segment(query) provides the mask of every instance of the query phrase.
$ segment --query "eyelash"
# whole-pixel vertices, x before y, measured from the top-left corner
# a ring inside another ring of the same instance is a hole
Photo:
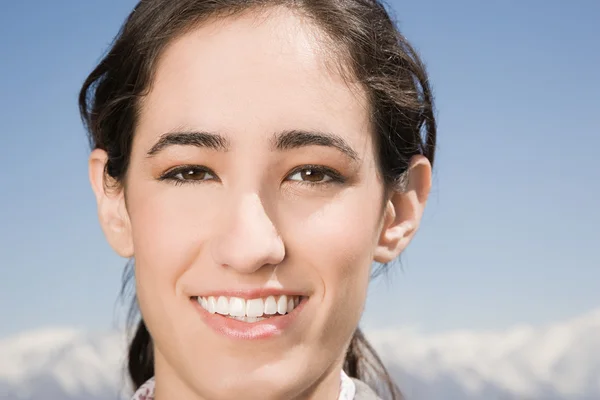
[[[187,172],[193,171],[195,173],[207,173],[212,175],[216,177],[216,174],[209,169],[208,168],[196,165],[183,165],[171,169],[162,174],[159,178],[159,181],[167,181],[176,185],[182,185],[200,183],[206,180],[196,180],[198,181],[181,179],[176,177],[179,174],[183,174]]]
[[[294,180],[293,182],[297,182],[303,185],[307,185],[312,187],[333,184],[342,184],[346,182],[346,179],[339,172],[327,167],[319,165],[302,165],[291,171],[286,177],[286,181],[292,176],[303,171],[309,170],[315,173],[321,173],[327,176],[329,180],[317,182],[303,181]],[[195,173],[208,173],[216,178],[216,174],[208,168],[197,165],[182,165],[169,170],[164,173],[159,177],[159,181],[167,181],[176,185],[196,184],[213,179],[193,180],[189,180],[177,178],[177,175],[192,171]]]
[[[289,177],[303,171],[310,170],[317,173],[321,173],[330,178],[326,181],[317,182],[303,181],[295,181],[301,184],[311,186],[320,186],[332,184],[342,184],[346,182],[346,178],[345,178],[338,172],[330,168],[320,165],[304,165],[297,167],[289,173],[286,177],[287,180]]]

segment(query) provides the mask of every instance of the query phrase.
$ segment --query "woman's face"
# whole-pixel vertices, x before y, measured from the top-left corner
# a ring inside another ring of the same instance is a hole
[[[126,210],[123,215],[127,245],[113,244],[121,254],[135,256],[136,287],[141,313],[154,340],[158,391],[176,393],[181,399],[200,395],[206,398],[295,398],[329,382],[335,389],[346,348],[363,312],[371,265],[384,244],[387,208],[383,206],[383,187],[377,171],[367,103],[361,91],[352,87],[339,75],[326,50],[304,22],[287,12],[270,12],[267,19],[249,15],[226,21],[207,23],[170,44],[160,59],[151,91],[143,101],[125,185]]]

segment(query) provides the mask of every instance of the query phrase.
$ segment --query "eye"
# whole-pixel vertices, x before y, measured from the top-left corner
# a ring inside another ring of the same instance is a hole
[[[216,178],[215,174],[208,169],[204,167],[198,166],[181,166],[168,171],[160,177],[160,180],[164,180],[173,181],[180,184],[187,183],[191,183],[203,181],[213,180],[217,179]]]
[[[180,180],[185,180],[200,181],[210,179],[213,177],[209,172],[204,170],[189,169],[182,172],[176,173],[174,177]]]
[[[303,166],[293,171],[287,178],[287,180],[311,184],[323,184],[333,182],[343,182],[343,179],[340,174],[328,168],[321,166]]]

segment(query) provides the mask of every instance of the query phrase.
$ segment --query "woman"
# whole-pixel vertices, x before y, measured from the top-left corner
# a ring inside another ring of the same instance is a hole
[[[385,265],[397,257],[415,234],[429,193],[436,135],[432,98],[424,67],[410,45],[396,30],[383,6],[374,0],[143,0],[135,7],[109,51],[84,84],[80,94],[80,108],[93,148],[89,161],[90,180],[97,199],[99,219],[109,243],[119,255],[135,260],[136,301],[142,316],[129,348],[129,371],[138,399],[350,399],[401,398],[398,390],[358,328],[374,261]]]

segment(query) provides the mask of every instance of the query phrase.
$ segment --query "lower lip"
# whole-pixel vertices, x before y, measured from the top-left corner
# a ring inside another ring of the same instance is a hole
[[[264,339],[281,335],[292,327],[292,325],[297,319],[308,299],[307,297],[302,297],[300,303],[289,313],[282,315],[273,316],[261,321],[251,323],[238,320],[221,315],[216,313],[212,314],[202,307],[194,297],[190,299],[205,323],[211,328],[219,334],[235,339],[251,340]]]

